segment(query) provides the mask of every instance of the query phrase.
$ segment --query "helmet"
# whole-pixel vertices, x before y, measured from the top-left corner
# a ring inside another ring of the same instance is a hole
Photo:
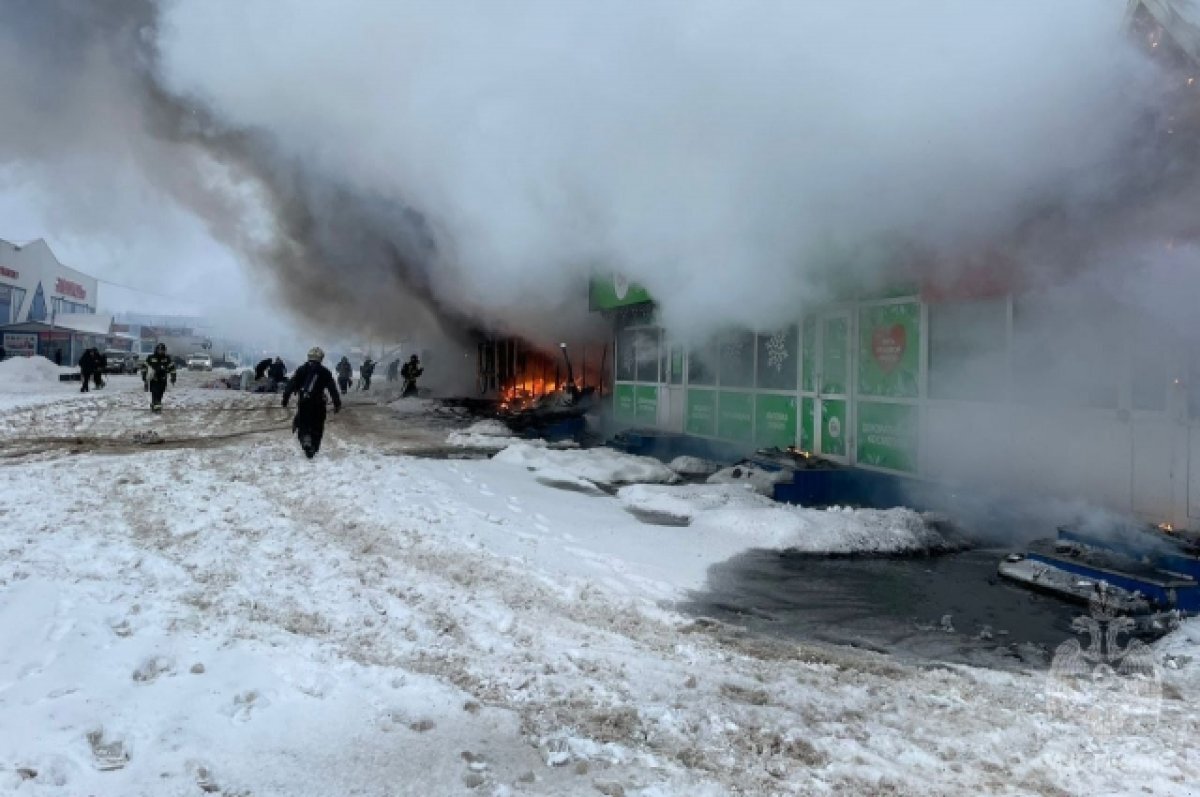
[[[158,343],[155,347],[155,353],[160,354],[166,354],[166,346],[162,343]]]
[[[410,361],[415,361],[419,360],[418,355],[414,354],[410,356]]]
[[[323,350],[319,347],[313,347],[308,351],[307,360],[312,361],[321,362],[324,358],[325,355]]]

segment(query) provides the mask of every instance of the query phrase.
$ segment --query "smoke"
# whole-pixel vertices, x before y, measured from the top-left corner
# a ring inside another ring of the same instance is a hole
[[[620,270],[659,299],[664,322],[682,334],[703,334],[730,323],[764,327],[793,321],[803,306],[827,299],[830,281],[851,270],[864,279],[902,259],[919,260],[952,276],[972,252],[996,252],[998,262],[1054,271],[1179,232],[1189,221],[1151,212],[1192,187],[1191,173],[1150,153],[1164,98],[1159,73],[1132,48],[1122,25],[1123,4],[1076,0],[980,4],[940,0],[826,3],[653,0],[574,4],[541,0],[319,4],[232,0],[109,0],[88,4],[7,0],[0,5],[4,104],[29,109],[1,135],[0,162],[17,169],[47,169],[80,188],[114,177],[121,199],[110,205],[85,191],[72,192],[70,215],[100,226],[169,196],[262,275],[271,291],[302,317],[328,327],[404,335],[411,330],[493,328],[550,340],[583,320],[588,277]],[[1122,225],[1110,221],[1133,203],[1145,210]]]

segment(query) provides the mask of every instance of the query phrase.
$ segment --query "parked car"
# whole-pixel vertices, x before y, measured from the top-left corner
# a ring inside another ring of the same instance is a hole
[[[198,370],[209,371],[213,370],[213,361],[211,355],[203,352],[193,354],[188,357],[186,365],[188,370]]]
[[[107,363],[106,373],[113,374],[133,374],[138,372],[140,361],[139,354],[118,350],[109,350],[104,352]]]

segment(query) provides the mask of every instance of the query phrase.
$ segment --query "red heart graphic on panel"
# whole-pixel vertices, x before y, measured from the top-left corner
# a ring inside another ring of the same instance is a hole
[[[900,324],[895,324],[890,327],[875,327],[872,332],[872,350],[873,356],[881,369],[886,373],[892,372],[899,364],[904,354],[906,347],[906,328]]]

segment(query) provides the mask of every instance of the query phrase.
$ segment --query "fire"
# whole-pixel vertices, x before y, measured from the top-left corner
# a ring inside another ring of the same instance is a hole
[[[516,383],[501,391],[499,409],[517,412],[528,408],[545,396],[560,390],[562,386],[557,381],[527,378]]]
[[[1161,531],[1168,533],[1173,533],[1175,529],[1173,525],[1169,522],[1164,522],[1157,525]]]

